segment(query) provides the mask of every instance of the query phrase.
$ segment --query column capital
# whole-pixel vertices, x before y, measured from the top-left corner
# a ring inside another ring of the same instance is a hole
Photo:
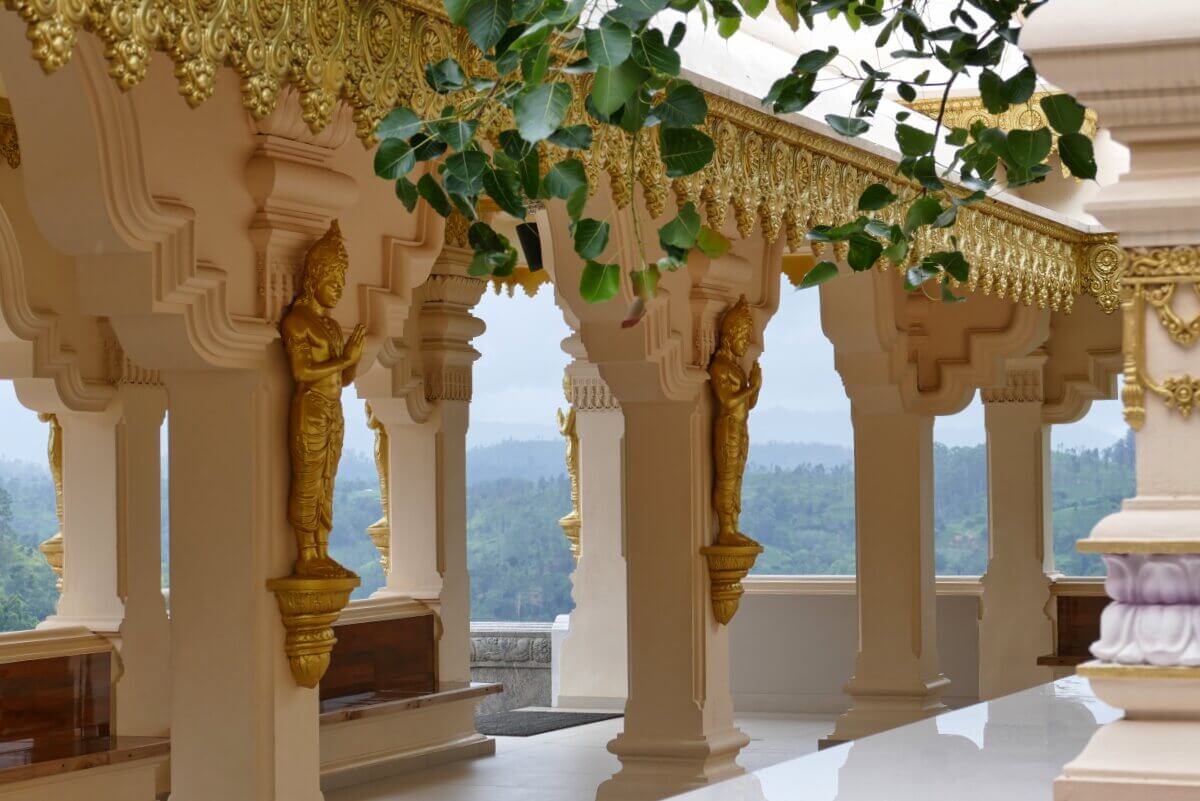
[[[1012,358],[1005,360],[1004,385],[982,389],[980,394],[983,404],[1027,403],[1041,403],[1044,399],[1042,370],[1048,358],[1046,352],[1042,351],[1026,357]]]

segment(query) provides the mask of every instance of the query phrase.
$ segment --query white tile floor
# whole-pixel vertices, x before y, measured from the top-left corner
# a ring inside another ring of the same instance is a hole
[[[438,767],[326,793],[326,801],[594,801],[596,787],[619,769],[619,762],[604,746],[621,730],[622,719],[615,719],[530,737],[496,737],[496,755]],[[739,716],[736,723],[752,739],[737,761],[749,770],[757,770],[816,750],[818,739],[833,730],[833,721],[810,717],[774,715]]]

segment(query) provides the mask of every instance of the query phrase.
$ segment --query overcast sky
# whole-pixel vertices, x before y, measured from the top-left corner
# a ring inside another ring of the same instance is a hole
[[[561,377],[567,358],[559,345],[568,332],[547,286],[531,299],[518,292],[513,298],[488,292],[475,311],[489,326],[475,344],[483,355],[476,365],[469,440],[472,445],[490,444],[509,438],[556,438],[555,410],[563,405]],[[817,291],[795,291],[785,284],[780,309],[768,328],[762,366],[765,381],[758,406],[751,416],[751,435],[758,441],[819,442],[849,446],[852,440],[848,401],[833,366],[833,348],[820,330]],[[1,458],[44,462],[47,427],[17,402],[10,382],[0,381]],[[1054,427],[1056,446],[1107,446],[1125,434],[1118,400],[1094,404],[1089,416],[1075,425]],[[938,440],[952,445],[971,445],[984,441],[982,409],[977,401],[957,416],[938,419],[934,430]],[[361,402],[346,391],[346,447],[369,453],[373,439],[366,425]]]

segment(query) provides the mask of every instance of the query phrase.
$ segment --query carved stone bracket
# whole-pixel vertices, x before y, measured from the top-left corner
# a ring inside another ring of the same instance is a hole
[[[303,578],[290,576],[268,581],[266,586],[275,593],[286,632],[285,649],[294,679],[302,687],[315,688],[328,668],[333,647],[337,641],[332,628],[341,611],[349,602],[350,593],[361,583],[357,577],[345,578]]]
[[[729,623],[738,610],[744,589],[741,583],[755,563],[757,558],[764,550],[763,546],[755,544],[748,546],[727,546],[715,545],[702,548],[700,552],[706,557],[710,576],[712,605],[715,617],[720,624],[725,625]]]
[[[469,342],[484,331],[483,322],[472,315],[471,310],[478,302],[486,288],[486,283],[479,279],[453,274],[433,274],[422,286],[423,299],[420,321],[426,400],[470,401],[472,396],[472,365],[480,354]]]

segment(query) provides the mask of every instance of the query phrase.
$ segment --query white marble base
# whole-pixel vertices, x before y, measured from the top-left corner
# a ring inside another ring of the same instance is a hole
[[[1093,697],[1086,680],[1073,677],[934,717],[763,769],[677,797],[691,801],[935,801],[1052,801],[1055,780],[1067,762],[1076,756],[1100,726],[1120,718],[1121,713]],[[1166,796],[1143,794],[1140,801],[1158,801]]]

